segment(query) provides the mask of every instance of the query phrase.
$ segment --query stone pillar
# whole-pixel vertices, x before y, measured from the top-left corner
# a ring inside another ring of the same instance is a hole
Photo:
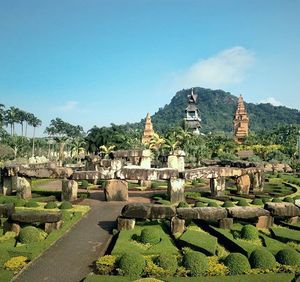
[[[0,193],[4,195],[11,195],[13,190],[16,190],[17,184],[17,176],[8,176],[10,177],[4,176],[3,179],[2,189],[1,189]]]
[[[221,176],[219,176],[216,180],[216,194],[217,196],[221,196],[224,195],[225,190],[226,186],[225,187],[226,181],[225,177]]]
[[[264,181],[265,180],[264,177],[264,172],[261,171],[257,173],[258,183],[258,188],[262,191],[263,191]]]
[[[19,224],[11,222],[7,220],[3,223],[3,228],[4,234],[7,232],[15,232],[16,234],[16,236],[18,236],[20,232],[21,228]]]
[[[63,222],[61,219],[60,221],[51,223],[45,223],[45,227],[44,228],[45,232],[49,234],[50,233],[54,230],[59,230],[62,226]]]
[[[118,231],[125,230],[130,230],[134,229],[135,225],[135,219],[131,219],[120,217],[118,217],[117,222],[117,227]]]
[[[142,187],[151,188],[151,184],[152,184],[151,180],[140,180],[138,181],[140,186]]]
[[[185,169],[185,155],[186,155],[184,151],[182,150],[177,150],[176,152],[178,159],[178,170],[179,172],[183,172]]]
[[[168,196],[171,203],[172,204],[176,203],[183,202],[185,201],[184,190],[185,181],[184,179],[176,178],[171,178],[168,183]]]
[[[217,194],[217,182],[216,178],[211,178],[209,179],[210,181],[210,188],[211,194],[212,196],[216,196]]]
[[[78,183],[74,180],[69,180],[65,179],[63,180],[62,181],[62,193],[61,195],[62,201],[72,201],[77,199],[78,185]]]
[[[151,150],[147,149],[142,151],[142,155],[140,165],[143,168],[151,168]]]
[[[271,216],[259,216],[256,225],[257,228],[268,228],[272,227],[273,223],[273,217]]]
[[[168,168],[170,168],[178,170],[178,157],[175,155],[169,155],[168,158]]]
[[[183,219],[181,219],[175,216],[171,220],[171,232],[173,235],[178,234],[178,235],[183,233],[185,229],[185,220]]]
[[[107,201],[127,201],[128,199],[128,185],[127,181],[114,179],[115,180],[108,180],[104,189],[106,202]]]
[[[30,199],[31,197],[31,185],[30,183],[26,178],[22,177],[17,177],[17,188],[16,186],[17,196],[18,196],[22,199]]]
[[[253,191],[259,189],[259,180],[258,173],[253,173],[251,174],[250,175],[250,191]]]
[[[219,221],[219,228],[226,229],[231,229],[233,225],[233,218],[225,218],[220,220]]]
[[[249,194],[250,186],[250,179],[249,175],[241,175],[241,176],[237,178],[236,182],[237,188],[238,193],[245,194]]]

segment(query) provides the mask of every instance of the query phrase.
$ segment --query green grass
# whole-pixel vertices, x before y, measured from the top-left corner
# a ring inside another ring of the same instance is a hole
[[[87,282],[96,282],[100,281],[113,282],[129,282],[133,280],[128,277],[124,276],[123,276],[103,275],[90,275],[86,277],[84,281]]]
[[[118,238],[114,247],[111,253],[113,255],[121,255],[121,254],[133,251],[140,253],[144,255],[156,255],[162,253],[174,254],[178,254],[178,250],[173,244],[170,237],[165,233],[160,224],[150,225],[146,225],[142,226],[137,226],[132,230],[124,230],[120,232]],[[153,228],[157,229],[160,235],[161,239],[159,243],[152,245],[146,245],[139,243],[137,239],[140,235],[142,229],[147,226],[149,228]]]
[[[217,238],[205,232],[199,228],[192,226],[193,227],[188,227],[184,234],[179,238],[179,242],[182,246],[190,248],[203,253],[207,255],[215,255],[217,248],[218,245]]]
[[[275,239],[271,238],[268,236],[264,234],[260,234],[260,236],[262,239],[262,240],[264,247],[274,255],[276,255],[279,250],[289,247],[287,245]]]
[[[271,229],[272,237],[274,237],[279,240],[285,243],[292,241],[293,242],[299,243],[300,241],[300,231],[296,230],[292,230],[287,228],[281,227],[274,227],[272,228]]]

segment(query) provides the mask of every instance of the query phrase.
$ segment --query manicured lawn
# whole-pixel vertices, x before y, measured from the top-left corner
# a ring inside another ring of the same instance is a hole
[[[300,231],[296,230],[292,230],[287,228],[281,227],[272,227],[271,230],[272,236],[281,241],[286,243],[290,241],[298,243],[300,242]]]

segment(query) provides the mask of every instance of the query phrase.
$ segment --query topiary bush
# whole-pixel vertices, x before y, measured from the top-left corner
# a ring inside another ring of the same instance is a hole
[[[89,184],[90,183],[86,180],[82,180],[81,183],[80,188],[87,189]]]
[[[168,275],[171,276],[173,276],[175,273],[177,269],[178,265],[177,258],[173,255],[166,254],[163,254],[159,255],[156,262],[158,266],[159,266],[165,270],[166,270]]]
[[[27,207],[38,207],[39,206],[37,202],[32,200],[30,200],[26,202],[24,206]]]
[[[141,231],[140,241],[144,244],[156,244],[160,242],[161,238],[159,232],[160,231],[155,228],[147,227]]]
[[[227,208],[234,207],[235,206],[233,202],[229,201],[225,201],[222,206],[223,207]]]
[[[193,251],[189,251],[185,254],[184,259],[184,265],[189,271],[191,276],[200,276],[204,274],[207,271],[208,267],[208,261],[207,257],[203,254],[199,252]]]
[[[194,207],[205,207],[207,206],[203,203],[198,201],[198,202],[195,203]]]
[[[72,205],[71,202],[67,201],[63,201],[65,202],[62,202],[59,208],[63,210],[70,209],[74,207]]]
[[[271,269],[275,267],[276,267],[276,261],[274,256],[272,253],[265,249],[255,249],[251,254],[249,258],[249,261],[252,268]]]
[[[189,207],[188,203],[184,202],[180,202],[177,207],[178,208],[189,208]]]
[[[262,200],[264,204],[268,202],[271,202],[271,198],[269,197],[264,197]]]
[[[294,199],[291,197],[285,197],[283,200],[283,202],[295,203]]]
[[[246,256],[245,256],[240,253],[231,253],[225,258],[224,262],[225,266],[227,266],[229,270],[230,274],[234,275],[238,274],[242,274],[249,270],[250,270],[250,265],[248,260]]]
[[[47,233],[33,226],[29,226],[22,228],[20,232],[18,237],[18,241],[24,244],[27,244],[41,241],[45,239],[47,235]]]
[[[274,198],[273,197],[272,202],[278,203],[283,201],[282,200],[278,198]]]
[[[240,199],[237,204],[239,206],[249,206],[248,201],[247,203],[246,199]]]
[[[219,205],[215,202],[209,202],[207,206],[210,207],[219,207]]]
[[[159,183],[155,182],[152,182],[151,184],[151,188],[154,189],[158,189],[159,187]]]
[[[253,199],[253,201],[251,203],[251,204],[256,205],[264,205],[264,203],[262,199],[257,198]]]
[[[193,186],[197,186],[198,184],[198,183],[197,179],[193,179],[191,183]]]
[[[57,204],[54,202],[51,202],[47,203],[44,207],[44,209],[53,209],[57,208]]]
[[[24,207],[26,203],[26,200],[22,199],[17,199],[15,203],[14,202],[15,207]]]
[[[245,225],[241,230],[241,238],[245,240],[255,240],[259,239],[259,235],[258,231],[255,226],[248,224],[250,225]]]
[[[296,250],[292,249],[281,249],[276,255],[276,259],[280,264],[287,265],[300,265],[300,255]]]
[[[116,262],[117,257],[110,255],[106,255],[101,257],[96,261],[96,266],[98,273],[98,274],[103,275],[109,275],[114,270]]]
[[[142,273],[145,266],[145,260],[141,254],[137,253],[127,253],[122,255],[119,261],[119,267],[123,275],[132,277],[136,277],[141,276]]]

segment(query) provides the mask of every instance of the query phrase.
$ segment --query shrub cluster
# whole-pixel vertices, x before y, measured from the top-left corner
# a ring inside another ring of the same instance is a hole
[[[271,198],[269,197],[264,197],[262,200],[264,204],[271,201]]]
[[[65,202],[62,202],[59,208],[63,210],[70,209],[73,207],[71,203],[72,202],[67,201],[63,201]]]
[[[119,261],[119,267],[123,275],[132,277],[136,277],[141,276],[142,273],[145,266],[145,260],[141,254],[137,253],[127,253],[122,255]]]
[[[27,207],[38,207],[39,206],[37,202],[32,200],[30,200],[26,202],[24,206]]]
[[[207,206],[203,203],[199,201],[197,202],[196,202],[194,206],[197,207],[205,207]]]
[[[262,199],[257,198],[253,199],[253,201],[251,203],[251,204],[256,205],[264,205],[264,203]]]
[[[250,265],[248,260],[246,256],[245,256],[240,253],[231,253],[225,258],[224,262],[225,266],[227,266],[229,270],[230,274],[234,275],[236,274],[240,274],[244,273],[250,269]]]
[[[81,183],[80,187],[84,189],[87,189],[89,184],[90,183],[86,180],[82,180]]]
[[[111,255],[107,255],[100,257],[96,262],[96,266],[99,274],[102,275],[109,275],[114,270],[116,262],[116,257]]]
[[[287,265],[300,265],[300,255],[296,250],[292,249],[282,249],[284,250],[280,250],[276,255],[276,259],[280,264]]]
[[[20,271],[27,263],[26,261],[28,260],[27,257],[21,256],[16,256],[18,257],[13,257],[4,263],[4,268],[7,269],[11,271]]]
[[[44,209],[53,209],[57,208],[57,204],[54,202],[51,202],[47,203],[44,207]]]
[[[19,234],[18,239],[21,243],[26,244],[37,242],[44,240],[48,234],[43,231],[35,227],[31,226],[27,226],[27,227],[22,228]]]
[[[158,255],[157,262],[156,260],[157,265],[164,269],[167,273],[166,274],[170,275],[168,276],[173,276],[175,273],[177,269],[178,265],[177,259],[174,255],[162,254],[159,257]]]
[[[241,230],[241,238],[245,240],[257,240],[259,238],[259,234],[257,228],[252,225],[248,224],[250,225],[245,225]]]
[[[276,267],[276,262],[275,258],[272,253],[267,250],[263,249],[255,249],[251,254],[249,258],[249,262],[250,262],[252,268],[271,269],[275,267]]]
[[[248,201],[247,203],[246,199],[240,199],[237,204],[239,206],[249,206]]]
[[[14,202],[15,207],[24,207],[26,203],[26,200],[22,199],[17,199],[15,203]]]
[[[208,261],[207,257],[203,254],[199,252],[191,251],[189,251],[185,254],[184,259],[184,265],[189,271],[192,277],[193,276],[200,276],[204,274],[207,271],[208,267]]]
[[[178,208],[189,208],[189,207],[188,203],[184,202],[180,202],[177,207]]]
[[[143,244],[147,244],[147,243],[151,244],[155,244],[159,243],[161,239],[160,234],[158,229],[146,227],[141,232],[140,240]]]
[[[233,202],[231,201],[225,201],[222,206],[223,207],[227,208],[234,207],[235,206]]]
[[[215,202],[209,202],[207,206],[210,207],[219,207],[219,205]]]
[[[283,201],[279,198],[274,198],[273,197],[272,202],[278,203]]]
[[[286,197],[282,200],[285,202],[293,203],[296,201],[291,197]]]

